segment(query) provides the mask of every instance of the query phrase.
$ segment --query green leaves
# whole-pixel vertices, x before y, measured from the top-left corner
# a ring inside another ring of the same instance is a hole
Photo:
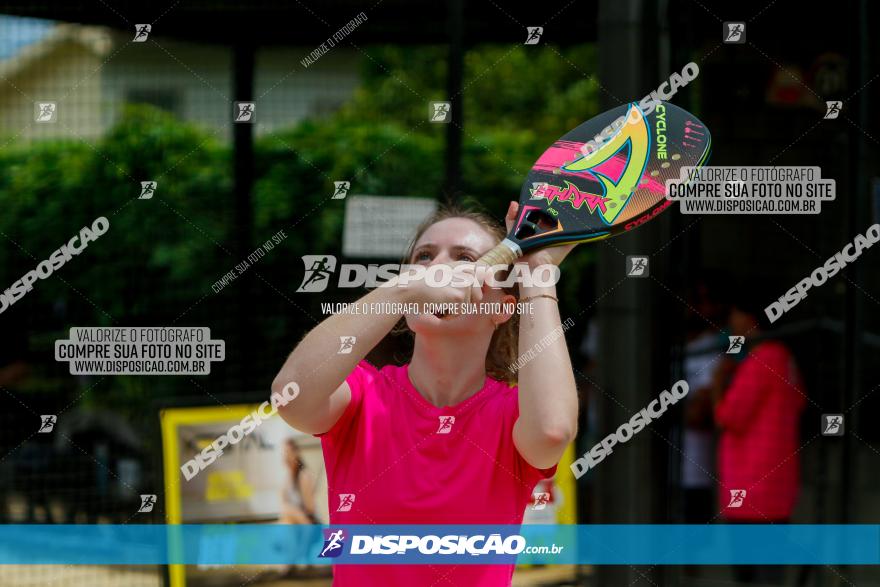
[[[38,316],[53,328],[89,324],[170,324],[185,313],[184,323],[211,320],[231,325],[234,297],[228,293],[253,277],[248,274],[217,295],[211,285],[241,261],[233,241],[242,228],[234,210],[232,145],[221,140],[219,132],[177,119],[160,109],[130,105],[107,135],[94,141],[60,140],[7,145],[0,150],[0,229],[6,237],[0,251],[0,288],[6,288],[100,215],[110,219],[110,231],[27,295],[29,316]],[[335,181],[351,181],[349,194],[443,197],[447,125],[428,122],[430,101],[446,100],[446,47],[421,48],[373,46],[361,60],[362,84],[338,113],[256,139],[252,250],[281,229],[290,235],[252,268],[288,297],[301,277],[300,255],[319,253],[340,255],[345,200],[331,200]],[[462,170],[465,199],[502,219],[508,201],[517,198],[521,182],[534,160],[555,139],[598,112],[599,86],[591,76],[596,64],[594,47],[516,46],[471,47],[465,56]],[[254,280],[260,297],[253,320],[265,340],[253,341],[255,348],[287,346],[312,321],[261,280]],[[592,255],[578,252],[567,260],[565,285],[575,296],[583,267],[592,262]],[[153,199],[138,200],[141,180],[158,182]],[[452,124],[461,124],[461,112],[452,112]],[[296,301],[316,316],[308,300]]]

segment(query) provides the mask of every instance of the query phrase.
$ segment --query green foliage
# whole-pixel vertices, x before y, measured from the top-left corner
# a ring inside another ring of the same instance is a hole
[[[443,161],[442,144],[431,137],[408,132],[399,125],[391,124],[364,125],[345,117],[338,117],[320,123],[306,122],[287,132],[278,133],[257,142],[258,178],[255,188],[255,234],[268,236],[281,227],[296,226],[297,240],[309,248],[302,253],[320,251],[338,251],[341,236],[344,202],[330,200],[336,180],[351,180],[354,193],[363,194],[431,196],[436,194],[442,181]]]
[[[51,354],[52,340],[74,325],[155,325],[175,323],[186,312],[180,324],[230,322],[235,311],[233,288],[246,287],[239,280],[217,295],[211,285],[242,261],[233,243],[241,228],[234,212],[231,149],[208,131],[147,106],[127,107],[116,127],[93,144],[74,140],[14,144],[0,149],[0,228],[7,244],[0,248],[0,282],[4,289],[101,215],[110,219],[110,231],[27,294],[27,315],[39,317],[38,332],[32,333],[31,346]],[[270,300],[291,313],[287,315],[257,307],[254,318],[263,339],[254,342],[255,348],[284,348],[312,323],[286,301],[300,275],[300,255],[318,252],[340,254],[344,201],[330,200],[335,180],[351,180],[354,194],[443,197],[446,125],[428,123],[429,101],[446,99],[446,48],[369,47],[362,63],[363,83],[346,106],[330,117],[305,122],[255,141],[253,249],[282,229],[289,237],[257,263],[259,300]],[[500,217],[535,159],[556,138],[597,112],[599,88],[591,76],[596,60],[592,46],[570,48],[482,46],[468,50],[465,60],[462,172],[465,200]],[[566,263],[565,290],[576,297],[582,271],[592,260],[592,254],[579,251]],[[136,401],[147,387],[154,393],[161,378],[131,378],[115,401],[137,408]],[[138,200],[141,181],[159,181],[154,199]],[[52,389],[53,383],[34,382],[35,389]],[[461,124],[461,113],[453,112],[453,124]]]
[[[560,49],[550,46],[502,46],[486,45],[469,50],[466,54],[462,93],[464,102],[464,133],[467,141],[472,141],[477,133],[488,129],[528,131],[534,133],[534,160],[547,145],[565,132],[598,112],[598,94],[600,89],[593,75],[597,61],[594,47],[589,45]],[[367,48],[363,64],[363,85],[339,115],[363,122],[391,121],[405,128],[441,138],[442,134],[433,131],[444,126],[426,122],[430,101],[446,100],[446,49],[437,47],[417,48],[379,46]],[[457,113],[453,113],[453,120],[458,121]]]
[[[130,107],[113,130],[93,146],[73,141],[37,143],[3,152],[0,174],[0,205],[9,212],[0,218],[0,230],[25,246],[27,252],[4,247],[1,275],[7,285],[20,277],[101,215],[110,219],[109,231],[57,271],[60,279],[47,279],[34,288],[43,299],[68,301],[83,309],[82,322],[103,324],[165,314],[159,304],[163,297],[142,295],[160,284],[174,290],[179,300],[203,295],[192,279],[201,272],[205,258],[219,255],[217,242],[226,240],[229,230],[223,210],[229,203],[229,175],[228,152],[209,136],[152,107]],[[157,180],[157,196],[151,200],[138,200],[140,181]]]
[[[480,46],[466,52],[463,86],[464,111],[462,169],[465,203],[500,217],[506,210],[508,201],[518,199],[521,183],[536,158],[558,137],[598,113],[600,88],[593,73],[597,65],[595,46],[587,45],[561,49],[550,46],[517,46]],[[441,47],[407,48],[385,46],[366,48],[368,56],[363,61],[363,86],[336,117],[336,121],[348,121],[355,127],[375,124],[392,125],[415,136],[422,136],[437,158],[429,176],[421,166],[405,176],[407,182],[419,178],[417,190],[405,183],[394,192],[370,191],[371,186],[364,186],[363,193],[441,196],[445,125],[426,122],[430,101],[446,100],[446,49]],[[573,309],[585,307],[582,277],[595,259],[594,249],[581,246],[566,262],[561,286],[565,302]],[[403,152],[393,157],[408,158],[411,164],[419,162],[420,153]],[[453,112],[453,125],[459,122],[458,113]]]
[[[598,85],[591,74],[597,62],[594,46],[586,45],[572,48],[483,46],[468,51],[465,57],[462,174],[467,200],[501,215],[508,200],[518,198],[519,187],[535,159],[553,140],[598,112]],[[363,156],[362,145],[371,145],[370,160],[375,160],[366,171],[354,177],[353,190],[362,193],[445,197],[442,190],[446,125],[428,123],[429,101],[446,100],[446,49],[441,47],[414,48],[382,46],[367,48],[363,64],[363,86],[333,119],[319,124],[302,124],[288,144],[309,144],[330,155],[331,162],[315,164],[333,178],[351,177],[345,173],[357,166],[346,163]],[[363,139],[380,136],[383,142],[374,146]],[[459,115],[453,111],[453,124],[459,124]]]

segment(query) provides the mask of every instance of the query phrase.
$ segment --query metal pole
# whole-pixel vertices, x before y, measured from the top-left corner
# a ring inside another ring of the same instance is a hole
[[[233,127],[234,193],[234,222],[235,230],[233,251],[235,256],[234,262],[237,263],[245,259],[251,251],[253,218],[251,196],[254,180],[253,123],[234,123],[234,106],[229,104],[230,122]],[[250,331],[250,316],[249,305],[251,298],[251,280],[246,278],[234,288],[235,309],[233,310],[235,335],[235,340],[238,348],[233,351],[240,357],[230,375],[238,390],[243,389],[246,384],[247,370],[253,365],[251,349],[253,345],[249,343]],[[254,91],[255,47],[250,44],[235,45],[233,52],[233,101],[253,101]],[[259,104],[255,106],[256,117],[260,116]]]
[[[600,429],[597,436],[603,437],[615,429],[669,383],[655,376],[655,358],[662,347],[654,343],[656,310],[646,301],[656,297],[658,287],[651,279],[626,279],[626,255],[654,253],[662,242],[659,221],[617,239],[613,246],[598,244],[597,295],[602,296],[598,306],[600,353],[597,361],[599,385],[598,402]],[[643,25],[647,3],[640,1],[600,0],[598,35],[599,79],[608,92],[601,93],[602,109],[641,98],[654,78],[657,57],[656,31]],[[655,465],[658,458],[663,462],[659,468],[665,468],[666,453],[657,451],[657,440],[650,431],[628,442],[626,450],[615,451],[596,472],[597,500],[597,522],[604,524],[655,522],[657,493],[663,490],[665,475],[658,477]],[[657,585],[660,574],[656,567],[652,570],[630,566],[599,566],[596,570],[596,586],[615,587],[647,582]],[[654,257],[649,257],[650,273],[655,274]],[[608,351],[627,348],[625,353]],[[664,375],[668,375],[668,363]]]
[[[854,263],[847,268],[851,283],[847,283],[845,297],[844,382],[842,404],[845,408],[851,407],[855,397],[863,393],[862,362],[863,310],[862,306],[864,273],[862,264]],[[850,133],[853,147],[853,176],[855,184],[854,196],[848,208],[847,234],[852,235],[863,232],[868,227],[865,219],[870,217],[868,213],[868,180],[865,161],[866,156],[865,139],[860,133],[854,131]],[[850,495],[852,487],[856,486],[856,469],[852,468],[854,443],[851,435],[846,435],[842,457],[841,512],[841,523],[851,522],[854,495]],[[857,80],[854,86],[864,88],[868,80],[869,43],[867,25],[864,21],[858,20],[857,43],[855,49],[858,71]],[[868,128],[868,104],[869,92],[863,90],[859,95],[857,117],[861,128]],[[859,19],[867,18],[868,9],[866,0],[859,0]]]
[[[447,83],[447,96],[451,104],[452,122],[446,125],[445,178],[444,193],[451,201],[457,201],[459,197],[461,188],[461,168],[462,136],[464,120],[462,88],[463,68],[463,0],[449,0],[448,9],[448,22],[449,44]]]

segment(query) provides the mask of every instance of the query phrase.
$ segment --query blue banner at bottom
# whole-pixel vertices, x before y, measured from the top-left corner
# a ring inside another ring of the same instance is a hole
[[[214,524],[206,525],[0,525],[0,564],[62,564],[119,565],[179,564],[208,565],[293,564],[543,564],[641,565],[794,564],[873,565],[880,563],[880,525],[454,525],[355,525],[343,526],[240,524]]]

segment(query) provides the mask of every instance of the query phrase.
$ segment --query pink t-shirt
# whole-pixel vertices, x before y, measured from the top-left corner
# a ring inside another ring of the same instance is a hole
[[[352,400],[337,423],[321,437],[327,474],[331,524],[520,524],[537,481],[555,474],[556,466],[542,471],[526,462],[513,445],[512,430],[518,415],[517,388],[488,377],[482,390],[458,405],[437,408],[424,399],[409,381],[408,367],[387,366],[379,370],[362,360],[346,380],[351,389]],[[508,586],[513,574],[513,565],[335,565],[333,587],[391,587]],[[353,494],[355,499],[341,498],[341,494]]]
[[[757,345],[740,364],[724,396],[715,409],[716,422],[722,430],[719,445],[719,468],[720,486],[718,494],[719,506],[726,519],[771,523],[789,518],[796,502],[799,485],[800,416],[806,402],[801,375],[790,352],[783,344],[770,340]],[[745,498],[739,508],[728,507],[732,491],[746,490]]]

